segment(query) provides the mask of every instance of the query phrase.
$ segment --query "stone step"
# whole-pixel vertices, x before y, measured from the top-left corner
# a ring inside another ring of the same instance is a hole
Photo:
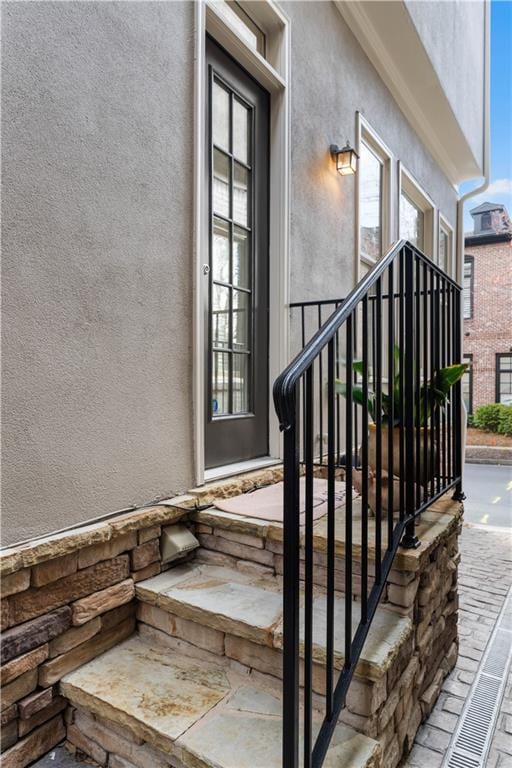
[[[195,524],[203,553],[213,561],[228,563],[243,560],[254,562],[262,571],[266,568],[282,574],[283,527],[281,523],[268,521],[223,511],[213,506],[191,514],[191,518]],[[460,503],[454,502],[449,491],[421,515],[417,522],[416,531],[421,546],[416,549],[398,548],[393,565],[394,570],[418,573],[437,544],[439,539],[460,515],[461,510]],[[359,565],[362,549],[362,514],[360,497],[356,497],[353,502],[352,519],[352,549],[355,587],[358,583]],[[316,561],[316,570],[323,578],[327,548],[327,516],[313,522],[313,545]],[[335,509],[335,544],[336,568],[341,574],[344,570],[346,529],[346,505],[342,504]],[[368,519],[368,559],[374,562],[376,555],[376,524],[374,516]],[[381,555],[385,555],[388,539],[386,514],[384,512],[381,527]],[[301,541],[304,541],[304,528],[301,528]],[[304,559],[304,549],[301,554]]]
[[[244,675],[234,669],[227,659],[219,659],[214,663],[175,653],[171,656],[160,647],[135,636],[63,678],[60,685],[62,692],[76,708],[73,722],[68,727],[67,740],[102,765],[116,766],[127,765],[145,768],[276,768],[281,767],[281,713],[280,686],[260,676]],[[378,743],[343,724],[337,724],[324,767],[379,768],[381,764],[381,749]],[[315,712],[314,723],[318,729],[319,718]]]
[[[153,578],[135,585],[139,602],[138,615],[139,621],[206,650],[228,655],[249,667],[281,676],[281,652],[283,639],[281,582],[279,577],[253,575],[236,570],[193,561],[176,567]],[[373,621],[356,670],[357,675],[367,680],[378,681],[385,677],[396,661],[402,661],[412,646],[412,621],[408,618],[379,606]],[[324,592],[318,589],[314,595],[313,648],[313,659],[319,667],[325,663],[326,643],[326,601]],[[334,602],[334,663],[338,670],[344,664],[344,646],[345,596],[337,591]],[[352,633],[354,634],[360,619],[361,603],[352,600]],[[318,671],[315,689],[321,695],[325,676]]]

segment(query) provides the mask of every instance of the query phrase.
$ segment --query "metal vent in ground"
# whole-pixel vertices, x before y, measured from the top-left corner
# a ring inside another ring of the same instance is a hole
[[[512,641],[512,591],[510,589],[493,631],[448,749],[443,764],[444,768],[485,768],[488,751],[500,709],[511,661]]]

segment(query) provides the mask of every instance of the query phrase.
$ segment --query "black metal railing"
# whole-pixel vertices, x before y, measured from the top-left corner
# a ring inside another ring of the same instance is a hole
[[[399,241],[345,299],[328,302],[334,311],[322,322],[322,302],[299,303],[304,347],[274,383],[274,402],[284,436],[283,713],[283,768],[299,767],[310,768],[321,767],[398,546],[417,547],[415,521],[419,514],[451,487],[461,496],[461,382],[454,385],[444,407],[438,406],[435,383],[441,370],[461,360],[461,289],[448,275],[407,241]],[[314,739],[313,714],[313,660],[319,640],[313,629],[319,580],[314,573],[313,542],[314,477],[321,463],[327,478],[327,561],[321,599],[325,601],[325,708]],[[335,648],[335,576],[337,532],[344,541],[344,640],[341,648]],[[342,532],[336,530],[336,478],[344,467],[346,497]],[[312,337],[306,340],[305,315],[314,305],[320,325]],[[303,754],[299,747],[299,712],[301,699],[303,712]],[[303,656],[303,695],[300,699],[299,666]],[[353,547],[354,527],[359,526],[360,545]],[[305,529],[301,534],[299,513],[305,509]],[[304,550],[303,583],[300,579],[301,546]],[[343,657],[342,669],[335,669],[335,658]],[[354,482],[360,490],[356,513]]]

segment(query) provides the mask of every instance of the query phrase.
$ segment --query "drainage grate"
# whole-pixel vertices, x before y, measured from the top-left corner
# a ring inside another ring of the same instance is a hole
[[[512,641],[512,589],[511,589],[496,623],[482,661],[455,730],[443,763],[444,768],[485,768],[487,755],[498,716],[511,661]]]

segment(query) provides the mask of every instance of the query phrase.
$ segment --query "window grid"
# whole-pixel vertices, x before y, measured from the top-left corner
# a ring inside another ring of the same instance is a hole
[[[210,115],[211,163],[210,263],[211,268],[210,301],[210,414],[212,418],[246,413],[251,410],[252,386],[252,202],[252,160],[253,108],[216,75],[211,78],[212,95]],[[228,95],[228,107],[224,127],[227,131],[226,141],[219,141],[216,135],[216,118],[213,94],[215,87]],[[246,149],[244,158],[240,137],[235,135],[235,109],[240,113],[241,108],[247,113]],[[227,259],[219,265],[217,256],[221,250],[219,241],[224,237]],[[241,245],[245,240],[245,255]],[[240,265],[245,258],[245,269]],[[237,253],[237,266],[233,265]]]
[[[474,274],[474,256],[465,256],[464,261],[463,286],[463,315],[464,319],[472,319],[473,315]]]
[[[512,353],[500,353],[496,355],[496,402],[509,405],[512,404]]]

